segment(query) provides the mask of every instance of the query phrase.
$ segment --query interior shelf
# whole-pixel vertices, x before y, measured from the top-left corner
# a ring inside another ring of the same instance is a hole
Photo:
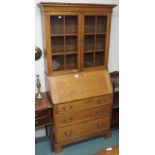
[[[56,52],[54,53],[53,51],[52,55],[54,56],[55,55],[64,55],[64,52]]]
[[[93,50],[85,50],[84,53],[93,53],[95,51]]]
[[[102,49],[96,49],[95,52],[104,52],[106,50]]]
[[[56,37],[63,36],[61,37],[66,36],[77,36],[79,34],[51,34],[51,37]]]

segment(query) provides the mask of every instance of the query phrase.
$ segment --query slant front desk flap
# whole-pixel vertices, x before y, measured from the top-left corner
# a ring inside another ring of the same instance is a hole
[[[52,76],[48,78],[50,86],[52,101],[55,104],[62,103],[76,100],[88,98],[98,96],[109,94],[112,94],[112,87],[108,71],[106,70],[98,70],[100,71],[82,72],[76,74],[72,74],[62,75]]]

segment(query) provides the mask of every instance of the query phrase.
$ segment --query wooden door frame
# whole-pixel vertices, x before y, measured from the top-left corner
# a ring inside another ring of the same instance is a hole
[[[73,73],[80,72],[81,69],[80,64],[81,64],[80,60],[81,48],[80,49],[81,41],[81,13],[79,12],[65,12],[62,11],[58,12],[47,12],[46,15],[47,20],[46,25],[48,25],[47,29],[46,38],[48,46],[47,56],[48,70],[48,75],[53,75],[64,74]],[[57,71],[53,71],[52,64],[52,51],[51,42],[51,38],[50,33],[51,35],[50,24],[50,16],[53,16],[51,15],[56,15],[60,16],[59,15],[65,16],[69,15],[67,16],[77,16],[78,18],[78,26],[77,24],[78,28],[77,41],[77,69],[73,70],[69,70]]]
[[[86,12],[82,13],[82,19],[81,23],[82,23],[81,29],[82,33],[81,38],[84,43],[84,26],[85,22],[84,17],[87,16],[105,16],[107,17],[106,30],[105,48],[104,64],[104,66],[99,66],[97,67],[93,66],[95,67],[84,68],[84,63],[83,65],[84,59],[84,48],[85,47],[81,48],[81,71],[97,70],[100,69],[106,69],[108,65],[109,48],[110,34],[111,17],[111,13],[104,13],[96,12],[98,13],[94,12],[91,12],[85,13]]]

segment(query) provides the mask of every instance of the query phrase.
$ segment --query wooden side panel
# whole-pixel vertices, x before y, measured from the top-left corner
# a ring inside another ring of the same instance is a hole
[[[51,93],[52,101],[54,104],[67,102],[81,99],[99,96],[108,94],[112,94],[112,87],[110,79],[108,75],[108,71],[106,70],[98,70],[100,71],[87,72],[79,73],[79,74],[59,75],[50,77],[49,80],[51,87]]]
[[[43,46],[44,50],[43,48],[44,54],[44,58],[45,68],[45,72],[48,73],[49,76],[51,73],[51,51],[49,34],[50,34],[49,31],[50,33],[49,24],[50,26],[49,21],[50,23],[49,18],[49,17],[47,13],[43,13],[41,14],[42,16],[42,23],[43,39]]]
[[[105,63],[105,67],[107,68],[108,66],[109,52],[110,37],[110,33],[111,23],[111,13],[109,13],[107,17],[108,17],[107,20],[107,33],[106,38],[107,36],[105,46],[105,61],[104,59]]]

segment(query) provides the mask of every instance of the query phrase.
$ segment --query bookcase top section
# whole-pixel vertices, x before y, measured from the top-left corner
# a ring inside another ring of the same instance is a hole
[[[48,78],[49,80],[51,95],[53,104],[63,103],[77,100],[104,95],[108,94],[112,94],[112,87],[109,74],[107,70],[100,70],[96,71],[82,72],[76,74],[72,74],[62,75],[52,76]]]
[[[102,8],[106,9],[106,8],[111,10],[118,5],[108,4],[91,4],[87,3],[89,4],[85,3],[58,3],[46,2],[42,2],[37,5],[40,7],[41,11],[45,12],[52,11],[54,11],[50,8],[58,7],[56,8],[61,7],[59,8],[64,7],[65,10],[65,8],[69,8],[73,7],[71,8],[75,8],[77,9],[73,11],[84,11],[83,8],[100,8],[104,9]],[[70,11],[70,10],[71,9],[67,10]]]

